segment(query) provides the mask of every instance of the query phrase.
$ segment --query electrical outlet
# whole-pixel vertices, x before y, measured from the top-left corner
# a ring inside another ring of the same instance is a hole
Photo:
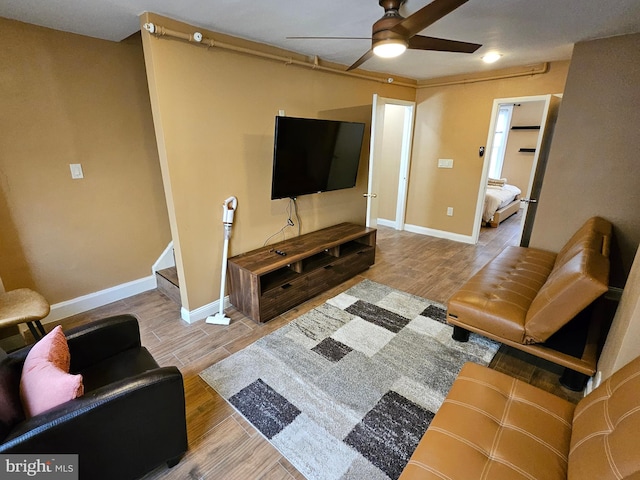
[[[453,216],[453,207],[447,207],[447,216]]]

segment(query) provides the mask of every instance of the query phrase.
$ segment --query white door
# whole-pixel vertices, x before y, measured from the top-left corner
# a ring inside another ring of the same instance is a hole
[[[485,195],[488,176],[491,153],[493,149],[494,135],[498,119],[498,113],[501,107],[505,105],[520,105],[532,102],[539,102],[543,103],[542,114],[538,124],[539,130],[534,148],[533,159],[527,185],[522,190],[521,198],[526,200],[522,202],[523,207],[521,213],[520,236],[521,238],[523,228],[529,205],[529,201],[536,202],[531,196],[535,175],[543,144],[543,140],[548,132],[547,126],[553,95],[540,95],[538,96],[521,97],[494,99],[493,106],[484,158],[483,171],[479,188],[473,233],[473,244],[477,243],[480,232]]]
[[[542,187],[543,180],[551,144],[552,134],[557,119],[558,111],[562,95],[552,95],[546,111],[545,129],[541,131],[539,142],[540,146],[538,150],[539,154],[536,159],[536,167],[532,169],[528,197],[525,199],[527,207],[522,217],[520,237],[520,246],[528,247],[537,210],[538,200]]]
[[[397,177],[398,181],[395,214],[392,226],[399,230],[404,229],[404,222],[408,182],[408,177],[413,130],[415,103],[401,100],[380,97],[376,94],[373,94],[370,148],[368,185],[367,193],[363,195],[367,198],[366,225],[370,227],[376,227],[378,223],[379,194],[381,181],[380,166],[385,160],[383,150],[385,122],[385,105],[396,105],[404,107],[405,111],[402,122],[402,143],[400,155],[399,171]]]

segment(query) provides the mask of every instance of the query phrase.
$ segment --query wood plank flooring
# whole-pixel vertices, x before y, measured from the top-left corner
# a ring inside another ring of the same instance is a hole
[[[67,328],[110,315],[122,313],[134,313],[140,320],[142,341],[162,366],[177,365],[184,375],[189,446],[189,451],[178,465],[171,469],[161,466],[146,476],[144,480],[167,479],[242,479],[280,480],[305,478],[247,422],[198,376],[203,369],[241,349],[365,278],[445,304],[458,287],[506,246],[516,244],[520,217],[516,215],[503,223],[497,229],[483,228],[478,245],[470,245],[381,227],[378,232],[376,264],[361,275],[264,324],[257,324],[231,307],[227,312],[232,321],[229,326],[207,325],[204,321],[188,324],[180,319],[179,307],[156,289],[58,322]],[[501,348],[491,366],[574,401],[581,396],[562,388],[557,383],[559,371],[550,364],[521,353]],[[56,324],[47,324],[45,328],[50,329]]]

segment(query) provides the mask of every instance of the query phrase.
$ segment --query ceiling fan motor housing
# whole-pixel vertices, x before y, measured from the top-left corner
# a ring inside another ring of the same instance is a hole
[[[401,43],[407,44],[407,38],[403,35],[390,30],[405,18],[399,14],[399,7],[407,0],[379,0],[379,5],[385,9],[385,15],[372,25],[372,45],[374,46],[381,43],[386,43],[390,41],[394,43]]]
[[[384,8],[385,12],[389,10],[395,10],[397,11],[405,2],[406,4],[406,0],[379,0],[379,5]]]

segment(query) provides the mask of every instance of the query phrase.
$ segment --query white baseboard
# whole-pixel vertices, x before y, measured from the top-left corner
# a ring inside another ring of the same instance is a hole
[[[203,320],[209,316],[219,312],[220,304],[219,299],[215,301],[198,308],[190,311],[183,307],[181,309],[181,318],[185,321],[190,324],[198,321]],[[227,295],[224,299],[224,308],[228,308],[231,304]]]
[[[175,266],[175,259],[173,251],[173,241],[171,241],[157,260],[152,267],[152,273],[155,273],[156,271]]]
[[[52,305],[50,313],[41,323],[47,323],[55,321],[80,313],[132,296],[150,290],[155,289],[157,286],[155,274],[146,277],[119,285],[106,289]]]
[[[381,218],[377,218],[377,224],[383,226],[392,228],[396,228],[396,222],[392,220],[383,219]]]
[[[468,235],[455,234],[455,233],[440,230],[432,229],[415,225],[405,224],[405,230],[410,232],[415,233],[426,235],[434,237],[446,239],[469,244],[474,244],[472,236]]]
[[[157,288],[157,283],[155,273],[153,272],[176,265],[173,253],[173,242],[170,242],[158,259],[152,267],[152,275],[142,278],[72,299],[51,305],[51,309],[50,313],[41,323],[47,323],[52,322],[121,300],[143,292]]]

